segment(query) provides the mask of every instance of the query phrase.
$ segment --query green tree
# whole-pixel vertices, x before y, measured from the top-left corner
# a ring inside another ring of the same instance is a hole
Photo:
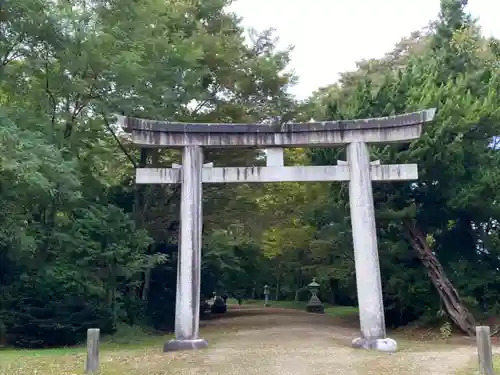
[[[7,113],[2,119],[0,170],[3,188],[0,192],[1,243],[2,279],[0,294],[2,321],[0,338],[24,346],[70,344],[79,340],[88,326],[100,326],[103,332],[111,332],[118,323],[150,322],[159,328],[171,328],[175,295],[176,249],[178,222],[178,187],[168,186],[135,187],[132,178],[135,168],[149,164],[163,165],[181,161],[173,151],[135,150],[114,122],[115,114],[179,121],[261,121],[293,107],[293,101],[284,89],[294,78],[282,72],[288,61],[288,51],[277,51],[272,33],[253,34],[253,43],[245,43],[239,19],[225,11],[227,1],[87,0],[57,1],[29,0],[14,1],[6,0],[0,14],[0,103]],[[240,270],[250,273],[260,264],[260,253],[247,238],[260,228],[248,225],[253,219],[241,214],[242,206],[252,209],[253,196],[248,186],[207,188],[206,199],[217,204],[206,207],[204,268],[208,275],[223,270],[223,284],[230,285],[228,277]],[[221,164],[230,160],[252,165],[257,154],[251,149],[226,154],[208,154],[206,158]],[[230,224],[245,229],[233,239],[223,237],[224,245],[219,250],[213,247]],[[252,278],[241,278],[241,288]],[[220,268],[224,259],[232,267]]]
[[[474,322],[465,304],[476,311],[485,298],[482,293],[485,271],[496,269],[496,249],[478,250],[484,236],[483,226],[491,227],[490,222],[497,220],[496,198],[497,192],[492,187],[498,175],[498,150],[488,147],[498,132],[498,70],[496,57],[490,45],[479,33],[478,29],[457,1],[443,1],[440,20],[431,34],[429,47],[411,57],[399,71],[386,71],[383,80],[369,75],[359,79],[350,87],[342,87],[343,92],[329,106],[329,119],[375,117],[413,111],[424,108],[437,108],[437,119],[425,128],[421,138],[407,146],[387,146],[372,149],[373,157],[387,163],[418,162],[420,176],[417,182],[410,184],[375,185],[375,192],[384,282],[384,295],[390,315],[406,314],[411,319],[444,308],[456,325],[469,334],[474,332]],[[440,298],[429,300],[427,294],[429,285],[418,274],[408,270],[415,269],[415,258],[420,259],[424,267],[419,272],[426,271]],[[337,153],[329,151],[313,151],[313,159],[332,164]],[[403,285],[412,285],[408,292],[396,291]],[[407,253],[409,244],[416,251],[410,257]],[[493,197],[487,202],[483,197]],[[472,271],[482,269],[480,273]]]

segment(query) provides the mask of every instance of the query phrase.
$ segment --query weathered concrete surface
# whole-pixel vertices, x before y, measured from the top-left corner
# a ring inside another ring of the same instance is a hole
[[[260,147],[265,148],[281,146],[286,147],[329,147],[337,145],[343,145],[354,142],[379,143],[391,143],[408,142],[419,138],[422,130],[422,125],[410,125],[405,127],[393,128],[315,132],[287,133],[174,133],[133,130],[132,135],[133,143],[142,147],[165,147],[178,148],[191,145],[196,145],[215,148],[248,147]]]
[[[201,261],[202,211],[202,176],[203,154],[201,147],[194,146],[184,148],[182,155],[182,170],[180,228],[180,233],[178,259],[178,268],[175,319],[175,334],[176,342],[172,343],[171,347],[180,347],[182,341],[187,341],[184,346],[191,347],[193,342],[198,342],[199,327]]]
[[[351,346],[354,348],[359,349],[375,350],[385,352],[393,352],[397,351],[398,346],[396,341],[392,339],[388,338],[369,340],[362,338],[356,338],[352,340]]]
[[[269,168],[271,166],[276,167],[283,166],[284,164],[284,149],[282,148],[268,148],[270,149],[266,149],[266,164]]]
[[[432,120],[435,114],[435,109],[428,109],[411,113],[385,117],[362,119],[297,123],[286,123],[281,125],[252,123],[248,124],[242,123],[192,123],[161,121],[150,120],[128,117],[122,117],[121,120],[127,131],[134,130],[141,130],[157,132],[186,133],[272,133],[315,132],[359,130],[390,128],[421,124]]]
[[[356,279],[359,308],[361,331],[362,337],[369,341],[385,338],[386,336],[380,272],[377,243],[372,186],[370,175],[370,157],[367,145],[363,143],[353,143],[347,146],[348,163],[351,167],[351,178],[349,184],[349,194],[355,264]]]
[[[206,167],[202,169],[202,177],[203,183],[283,182],[308,182],[331,181],[348,181],[350,178],[350,170],[349,165],[330,166],[307,166],[271,167],[235,167],[213,168]],[[393,181],[416,180],[418,177],[418,169],[416,164],[402,164],[400,165],[370,165],[370,177],[372,181]],[[136,170],[136,183],[141,184],[163,184],[180,183],[182,172],[180,168],[140,168]]]
[[[133,142],[143,147],[182,147],[192,145],[198,145],[208,147],[245,147],[252,146],[265,148],[280,147],[312,147],[340,145],[355,142],[378,143],[388,143],[409,141],[419,138],[423,124],[432,120],[435,113],[434,108],[423,111],[391,117],[345,121],[333,121],[310,123],[300,123],[286,124],[278,128],[274,125],[252,124],[203,124],[166,122],[124,117],[122,122],[126,131],[132,133]]]
[[[208,343],[204,339],[186,340],[179,340],[175,339],[171,340],[164,345],[164,352],[180,351],[185,350],[203,349],[208,347]]]
[[[418,164],[404,164],[384,165],[380,165],[380,161],[375,161],[375,164],[370,164],[370,175],[371,181],[409,181],[418,179]]]

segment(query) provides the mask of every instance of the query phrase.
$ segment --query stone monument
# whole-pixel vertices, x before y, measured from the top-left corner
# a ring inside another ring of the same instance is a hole
[[[377,340],[385,340],[386,336],[372,189],[372,181],[410,181],[418,179],[417,164],[382,165],[379,161],[370,161],[368,144],[407,143],[420,137],[423,124],[432,120],[435,114],[435,108],[417,112],[380,118],[302,123],[286,123],[277,128],[274,124],[209,124],[157,121],[126,117],[122,118],[125,130],[131,134],[133,143],[142,148],[177,148],[182,150],[182,165],[174,165],[170,168],[136,168],[136,184],[181,184],[180,231],[175,322],[175,339],[165,344],[164,351],[207,347],[207,342],[199,337],[200,279],[202,224],[202,183],[224,183],[349,181],[349,194],[361,336],[363,343],[360,347],[377,349]],[[267,149],[267,167],[214,167],[213,163],[203,163],[203,148],[235,148],[239,147]],[[337,166],[284,166],[284,147],[329,147],[347,146],[347,161],[339,161]]]
[[[270,286],[266,285],[264,287],[264,292],[265,302],[264,307],[269,307],[269,298],[270,292],[269,287]]]
[[[307,312],[318,313],[324,313],[324,307],[317,294],[319,292],[319,288],[320,284],[317,283],[315,278],[313,278],[312,282],[308,285],[308,289],[309,289],[311,293],[311,297],[306,306],[306,310]]]

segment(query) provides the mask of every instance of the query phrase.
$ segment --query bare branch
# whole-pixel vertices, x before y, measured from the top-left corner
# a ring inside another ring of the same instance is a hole
[[[210,99],[206,99],[202,101],[196,106],[191,115],[194,116],[196,116],[199,111],[205,106]]]
[[[129,160],[136,169],[138,168],[137,162],[134,159],[119,139],[109,123],[104,113],[102,112],[100,113],[102,114],[104,121],[105,125],[108,130],[112,135],[114,139],[117,143],[119,147]]]
[[[46,61],[45,66],[45,91],[46,93],[49,97],[51,104],[52,107],[51,124],[54,125],[55,121],[57,107],[57,103],[55,98],[53,94],[50,90],[49,83],[48,70],[48,61]]]

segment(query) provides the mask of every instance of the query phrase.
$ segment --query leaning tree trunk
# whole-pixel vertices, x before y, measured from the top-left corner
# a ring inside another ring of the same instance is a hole
[[[419,229],[413,221],[405,220],[403,223],[411,242],[412,246],[417,253],[427,271],[428,275],[439,294],[444,304],[445,309],[452,321],[463,331],[470,336],[475,336],[475,322],[473,316],[463,304],[457,291],[447,277],[442,266],[427,242],[424,234]]]

